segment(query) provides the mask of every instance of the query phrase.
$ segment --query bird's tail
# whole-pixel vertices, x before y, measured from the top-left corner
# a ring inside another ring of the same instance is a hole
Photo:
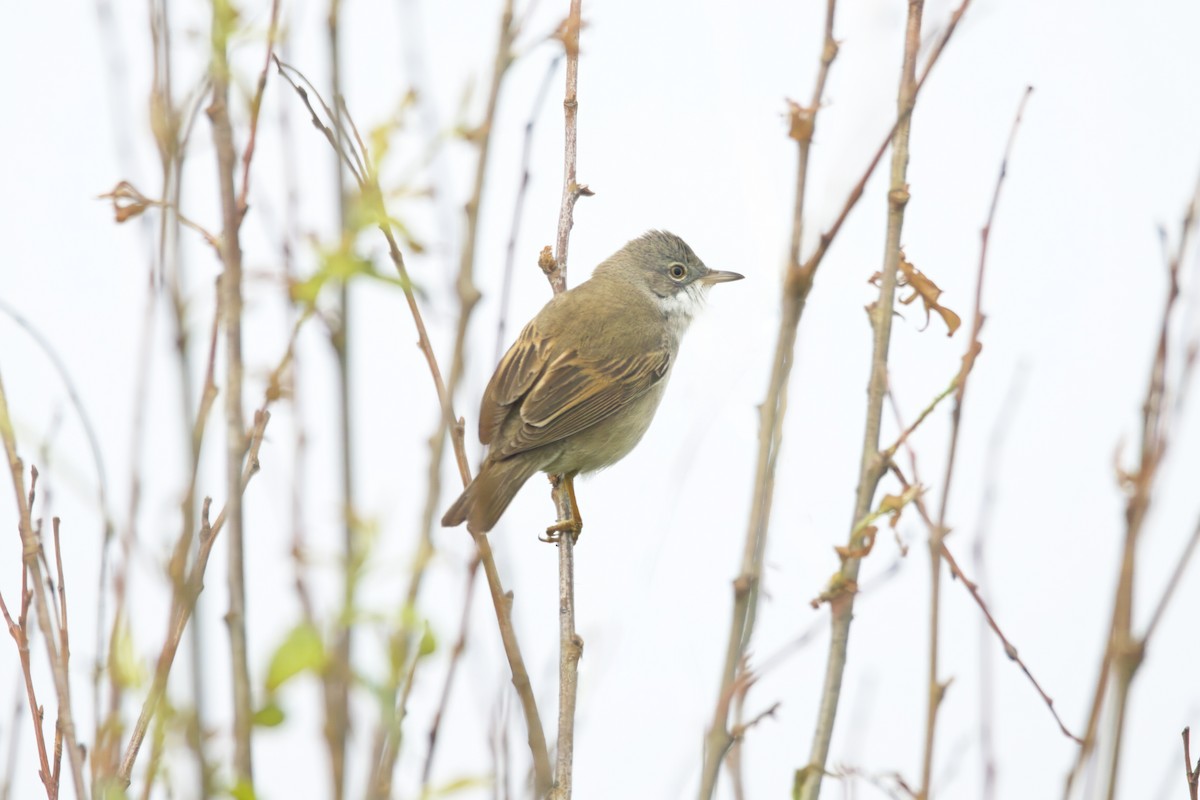
[[[531,459],[515,458],[501,461],[485,461],[481,471],[446,512],[441,521],[444,527],[453,527],[465,522],[472,533],[486,533],[493,528],[520,488],[538,470],[539,465]]]

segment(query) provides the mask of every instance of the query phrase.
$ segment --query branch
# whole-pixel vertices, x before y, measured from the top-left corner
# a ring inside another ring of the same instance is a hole
[[[1182,734],[1185,764],[1185,772],[1189,793],[1190,800],[1200,800],[1200,761],[1197,761],[1194,767],[1191,757],[1190,746],[1190,727],[1185,727]]]
[[[275,61],[280,75],[291,85],[307,108],[312,122],[331,144],[356,179],[368,205],[379,221],[378,226],[388,245],[389,255],[400,277],[400,283],[418,334],[418,346],[426,360],[444,418],[449,426],[458,468],[464,487],[469,484],[471,476],[461,428],[451,423],[456,417],[421,314],[403,256],[395,239],[391,218],[387,215],[377,181],[365,167],[368,155],[340,145],[331,128],[320,119],[309,100],[309,91],[316,95],[325,112],[330,111],[315,90],[295,69],[283,63],[276,56]],[[504,590],[490,547],[485,536],[477,536],[475,540],[485,571],[514,685],[521,701],[526,720],[529,741],[538,783],[550,784],[549,761],[545,738],[532,689],[511,621],[511,595]],[[291,78],[295,73],[310,89],[304,90]]]
[[[879,298],[871,308],[874,339],[868,394],[868,405],[857,494],[845,559],[833,581],[843,589],[831,601],[832,628],[830,648],[817,723],[808,764],[798,777],[798,797],[802,800],[816,800],[826,767],[846,663],[850,625],[853,617],[854,591],[858,575],[866,529],[857,529],[858,522],[869,513],[876,488],[886,466],[879,451],[879,441],[883,399],[887,388],[887,357],[893,313],[895,290],[900,259],[900,241],[905,209],[909,197],[906,175],[911,117],[920,90],[971,1],[964,0],[953,14],[944,33],[935,46],[919,79],[915,76],[923,6],[923,0],[910,0],[897,114],[893,138],[887,233]],[[832,231],[838,230],[850,207],[865,184],[865,179],[857,186]],[[824,234],[814,256],[822,253],[829,240]]]
[[[52,613],[46,595],[46,586],[39,556],[41,545],[32,523],[33,489],[27,495],[24,489],[23,465],[17,451],[15,437],[3,384],[0,380],[0,437],[3,441],[15,494],[17,499],[19,529],[22,545],[23,572],[27,572],[32,582],[32,592],[39,628],[45,641],[48,658],[51,667],[58,701],[59,727],[66,742],[76,796],[80,800],[89,798],[88,788],[83,778],[83,753],[78,743],[71,709],[70,686],[65,653],[61,653],[58,638],[53,630]],[[43,782],[53,780],[52,773],[47,771],[43,776]],[[33,482],[36,483],[36,470],[33,470]],[[29,601],[23,599],[23,605]],[[40,727],[40,718],[36,724]]]
[[[797,331],[820,256],[806,270],[800,266],[809,155],[829,69],[839,50],[834,31],[836,0],[827,0],[822,51],[812,98],[807,108],[792,102],[792,124],[790,134],[798,143],[797,171],[789,261],[784,280],[782,311],[771,375],[765,399],[760,408],[759,444],[750,514],[740,573],[733,583],[733,609],[721,681],[711,723],[704,741],[699,800],[706,800],[714,795],[721,762],[736,738],[729,729],[729,702],[752,633],[773,498],[776,464],[781,445],[783,420],[786,412],[787,392]]]
[[[985,319],[981,309],[989,240],[1012,150],[1025,107],[1032,90],[1031,86],[1026,88],[1018,106],[1005,149],[985,224],[981,231],[981,244],[976,285],[971,336],[967,344],[958,378],[951,420],[951,429],[937,522],[930,527],[929,551],[931,560],[930,595],[930,625],[928,691],[925,734],[919,797],[929,798],[937,714],[945,688],[938,677],[941,565],[945,537],[947,533],[946,518],[957,451],[967,382],[981,347],[979,336]]]
[[[1108,641],[1102,658],[1082,747],[1065,786],[1068,794],[1095,746],[1102,715],[1110,721],[1112,742],[1105,794],[1111,800],[1115,798],[1125,715],[1130,687],[1144,653],[1146,639],[1133,633],[1133,606],[1137,548],[1143,526],[1149,512],[1158,471],[1170,442],[1171,412],[1166,400],[1175,386],[1168,386],[1167,372],[1169,355],[1175,343],[1170,339],[1173,314],[1180,294],[1179,275],[1183,261],[1200,220],[1200,185],[1198,181],[1183,216],[1176,250],[1167,263],[1168,285],[1142,408],[1142,425],[1138,464],[1132,472],[1118,471],[1118,479],[1127,496],[1125,511],[1125,533]],[[1186,384],[1195,361],[1188,356],[1180,384]],[[1115,709],[1105,713],[1105,704],[1111,690]],[[1109,685],[1116,670],[1116,686]]]
[[[516,196],[513,203],[513,211],[502,279],[496,346],[493,362],[498,364],[503,354],[503,348],[507,342],[506,327],[516,256],[516,245],[531,175],[530,165],[532,154],[532,144],[535,124],[549,91],[552,79],[562,58],[559,54],[549,62],[524,129],[521,160],[521,175]]]
[[[117,776],[122,787],[129,787],[133,767],[150,722],[154,717],[165,694],[167,680],[179,645],[198,598],[204,587],[204,575],[212,548],[228,516],[229,500],[213,522],[208,519],[212,498],[205,498],[202,507],[199,545],[195,558],[173,594],[167,633],[157,661],[154,677],[122,760]],[[260,470],[258,456],[270,415],[265,405],[255,413],[255,423],[247,438],[248,445],[240,476],[238,495],[244,492],[251,479]]]
[[[578,532],[565,531],[557,536],[559,582],[559,685],[556,757],[552,798],[556,800],[570,800],[572,794],[575,715],[578,685],[578,664],[582,655],[583,641],[575,629],[574,572],[574,546]],[[579,197],[592,191],[576,182],[579,36],[582,25],[581,0],[570,0],[570,11],[558,32],[566,53],[566,70],[564,100],[564,182],[558,221],[554,266],[546,274],[555,295],[566,291],[570,231],[573,226],[573,209]],[[570,483],[573,476],[557,475],[551,478],[557,520],[560,524],[573,520],[578,523],[579,517]]]
[[[573,227],[573,213],[576,202],[580,196],[590,196],[594,194],[587,185],[577,183],[576,167],[577,155],[577,122],[578,104],[577,97],[579,36],[582,25],[581,14],[581,0],[571,0],[569,14],[560,27],[556,35],[562,42],[567,56],[564,104],[564,182],[556,237],[555,262],[552,267],[544,270],[555,294],[561,293],[567,289],[567,268],[570,232]]]
[[[514,22],[513,0],[506,0],[502,12],[491,78],[483,120],[467,137],[478,149],[472,192],[465,206],[466,224],[456,285],[460,305],[447,390],[449,397],[454,396],[465,372],[467,334],[471,315],[480,298],[473,276],[475,266],[480,214],[500,91],[506,74],[513,61],[512,46],[521,26]],[[415,607],[426,567],[434,552],[433,532],[441,495],[442,465],[448,429],[452,438],[463,439],[463,422],[443,414],[430,440],[430,457],[426,494],[417,549],[413,559],[405,607]],[[389,710],[381,728],[385,741],[378,767],[378,776],[370,781],[373,787],[389,786],[399,750],[398,715]],[[414,635],[407,625],[400,625],[393,635],[393,647],[401,653],[400,663],[407,659]],[[441,718],[435,720],[430,742],[431,750],[426,760],[426,783],[432,762],[432,748],[436,743],[436,730]],[[388,687],[392,704],[398,688]],[[453,678],[455,662],[452,661],[448,678]],[[447,699],[451,684],[447,681],[444,695]],[[464,636],[466,632],[465,620],[469,610],[464,610]],[[473,580],[476,571],[474,567],[469,573]]]
[[[242,462],[245,450],[242,386],[243,372],[241,334],[242,300],[242,256],[239,238],[241,215],[236,197],[234,172],[237,159],[228,111],[228,97],[230,70],[226,48],[231,24],[222,0],[214,0],[212,23],[212,100],[207,112],[212,124],[217,159],[223,224],[221,247],[223,270],[220,287],[226,354],[225,406],[226,436],[225,466],[226,470],[227,510],[230,523],[228,576],[230,597],[226,622],[229,628],[233,691],[234,764],[237,783],[253,787],[253,769],[251,743],[253,709],[249,674],[245,619],[245,582],[241,480]]]

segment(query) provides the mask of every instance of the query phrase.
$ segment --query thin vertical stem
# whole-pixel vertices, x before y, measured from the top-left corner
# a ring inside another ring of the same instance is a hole
[[[790,136],[798,142],[796,184],[788,265],[784,280],[782,310],[771,374],[764,402],[760,408],[759,444],[753,493],[740,573],[733,583],[733,610],[720,685],[711,723],[704,740],[700,800],[710,799],[715,791],[721,764],[735,737],[729,727],[729,714],[739,673],[752,633],[773,497],[775,473],[787,403],[787,390],[797,332],[821,253],[806,265],[800,262],[809,157],[818,114],[829,70],[839,48],[833,34],[837,0],[827,0],[820,64],[810,104],[806,107],[793,102]]]
[[[835,593],[831,600],[832,626],[830,648],[815,732],[808,764],[801,777],[799,797],[803,800],[816,800],[827,762],[848,653],[849,631],[853,615],[854,594],[861,558],[853,554],[860,552],[867,527],[859,524],[869,513],[876,489],[885,469],[879,450],[882,408],[887,389],[887,366],[904,212],[909,196],[906,180],[911,114],[917,91],[916,70],[923,6],[922,0],[909,0],[903,61],[898,99],[898,124],[892,139],[892,154],[886,241],[879,297],[869,311],[874,333],[866,417],[858,485],[846,558],[836,579],[843,590]]]
[[[337,319],[329,334],[336,360],[338,401],[338,433],[341,449],[339,468],[343,507],[342,578],[342,607],[335,630],[334,655],[324,681],[325,709],[324,733],[331,761],[331,778],[334,800],[342,800],[345,794],[347,736],[352,644],[352,627],[345,622],[354,606],[356,546],[351,398],[350,348],[351,344],[349,286],[344,280],[339,286]],[[339,154],[344,147],[345,131],[342,120],[340,52],[340,0],[331,0],[327,20],[327,29],[331,68],[331,105],[335,119],[334,129]],[[334,163],[337,192],[337,231],[346,247],[348,209],[342,159],[335,155]]]
[[[221,251],[224,268],[220,284],[226,351],[226,379],[225,383],[227,519],[229,524],[229,608],[226,619],[230,637],[234,709],[234,767],[238,783],[253,787],[253,765],[251,749],[252,709],[245,622],[245,583],[242,490],[242,467],[246,446],[242,396],[243,371],[241,337],[242,295],[242,259],[239,238],[240,217],[236,200],[234,172],[237,160],[228,110],[229,69],[227,44],[233,17],[227,0],[214,0],[212,22],[212,100],[207,112],[212,123],[217,159],[223,224]]]
[[[578,664],[582,654],[583,642],[575,631],[574,568],[574,548],[577,532],[565,531],[557,536],[559,581],[559,628],[560,638],[558,727],[553,799],[570,800],[572,794],[574,721],[578,684]],[[570,231],[573,226],[573,210],[578,197],[591,191],[577,183],[577,141],[579,40],[581,25],[581,0],[571,0],[569,14],[560,31],[566,55],[566,69],[564,99],[564,170],[563,189],[558,221],[554,266],[546,275],[555,294],[566,291]],[[553,494],[558,522],[580,519],[570,487],[573,476],[553,476]]]

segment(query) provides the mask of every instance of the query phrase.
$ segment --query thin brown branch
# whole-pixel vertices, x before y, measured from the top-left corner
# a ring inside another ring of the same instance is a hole
[[[357,544],[353,429],[351,415],[351,352],[353,315],[348,282],[342,281],[337,289],[336,315],[329,326],[329,340],[336,362],[336,389],[338,397],[336,431],[340,448],[339,474],[342,504],[341,607],[335,618],[330,662],[321,675],[325,714],[322,729],[330,760],[330,776],[333,800],[343,800],[346,792],[346,766],[350,719],[351,662],[353,627],[347,623],[355,604]],[[341,0],[329,0],[326,27],[330,66],[331,115],[337,147],[333,162],[336,191],[335,222],[340,240],[345,243],[352,241],[344,166],[337,154],[346,149],[357,153],[346,130],[349,117],[342,102],[341,53]],[[367,166],[359,162],[364,175],[368,172]]]
[[[152,682],[115,777],[122,788],[128,787],[139,751],[151,721],[156,717],[182,636],[195,609],[196,601],[203,589],[204,574],[212,546],[225,521],[226,512],[223,508],[214,523],[209,522],[210,498],[205,498],[202,509],[199,545],[189,567],[194,525],[186,523],[173,551],[168,568],[173,587],[167,632],[157,660]],[[309,314],[296,319],[286,351],[268,379],[266,396],[255,416],[255,424],[248,436],[248,449],[243,467],[240,491],[244,492],[254,474],[259,470],[258,454],[270,416],[268,409],[279,396],[278,389],[294,355],[298,335]],[[193,460],[188,493],[195,494],[200,443],[203,439],[209,413],[216,397],[215,368],[219,306],[213,322],[205,381],[193,429]]]
[[[577,182],[577,126],[578,104],[577,95],[579,44],[579,36],[582,25],[581,10],[581,0],[571,0],[569,14],[560,27],[557,36],[562,42],[566,53],[566,70],[564,104],[564,173],[563,190],[557,229],[554,265],[545,272],[555,294],[559,294],[566,290],[568,282],[567,270],[570,233],[574,223],[573,213],[575,205],[580,196],[590,196],[594,193],[588,186]]]
[[[157,659],[154,677],[121,762],[117,777],[122,787],[128,787],[135,762],[150,723],[156,715],[165,694],[167,680],[182,637],[194,609],[196,600],[204,588],[204,576],[212,548],[227,519],[228,501],[215,520],[210,522],[209,513],[212,498],[205,498],[202,506],[199,545],[194,559],[182,578],[180,587],[173,595],[171,609],[168,616],[168,628],[164,643]],[[248,446],[241,470],[239,494],[243,492],[260,467],[258,456],[270,415],[265,406],[255,413],[255,424],[247,436]]]
[[[1200,520],[1199,518],[1180,556],[1176,559],[1175,566],[1170,577],[1159,598],[1147,627],[1142,636],[1143,643],[1148,642],[1152,636],[1162,618],[1169,603],[1180,583],[1198,543],[1200,543]]]
[[[533,138],[536,121],[548,95],[552,79],[562,59],[561,53],[550,61],[538,90],[524,129],[518,189],[513,204],[513,214],[511,222],[501,286],[496,344],[493,363],[498,363],[508,342],[507,335],[507,318],[510,304],[512,281],[515,269],[517,241],[525,206],[525,201],[530,180]]]
[[[1185,772],[1189,793],[1190,800],[1200,800],[1200,761],[1196,761],[1194,768],[1190,749],[1190,726],[1183,729],[1182,735],[1185,765]]]
[[[17,496],[18,522],[22,546],[23,576],[22,627],[25,623],[26,592],[31,594],[39,628],[44,640],[57,694],[59,725],[68,748],[68,757],[77,798],[84,800],[90,796],[83,775],[83,753],[77,741],[71,706],[70,687],[67,664],[54,629],[53,615],[46,593],[46,583],[42,569],[40,530],[35,530],[32,520],[36,469],[31,469],[31,485],[28,495],[24,489],[24,467],[18,453],[5,390],[0,380],[0,437],[3,441],[14,490]],[[43,743],[38,754],[42,758],[43,780],[48,790],[53,783],[55,787],[51,800],[58,794],[52,770],[45,764]],[[37,730],[41,731],[41,710],[39,705],[34,723]],[[23,659],[23,669],[28,669],[28,656]],[[6,623],[12,618],[5,611]]]
[[[249,673],[245,618],[246,604],[241,480],[242,462],[246,448],[242,399],[243,370],[241,329],[242,319],[242,256],[239,238],[240,216],[236,198],[234,171],[237,159],[228,107],[230,72],[227,50],[230,23],[220,2],[214,2],[212,24],[212,100],[207,110],[212,126],[216,152],[223,224],[221,242],[223,270],[220,286],[226,362],[225,397],[226,449],[225,453],[227,504],[226,509],[230,523],[228,550],[229,607],[225,618],[229,631],[233,694],[234,768],[237,783],[253,787],[253,765],[251,743],[253,709]]]
[[[278,34],[279,12],[280,4],[279,0],[272,0],[267,36],[267,44],[263,66],[258,76],[254,95],[250,104],[249,132],[246,145],[243,151],[241,161],[242,170],[241,185],[236,204],[239,220],[244,217],[248,208],[248,199],[250,183],[250,169],[256,146],[259,115],[267,83],[268,72],[272,61],[274,48]]]
[[[483,120],[468,136],[478,151],[471,194],[465,206],[466,222],[456,283],[459,310],[448,382],[446,389],[449,398],[454,396],[465,372],[467,337],[471,315],[481,296],[474,282],[474,276],[480,216],[496,114],[503,81],[513,61],[513,43],[519,31],[519,23],[514,22],[513,1],[506,0],[502,11],[494,60]],[[415,607],[427,566],[435,551],[433,531],[442,492],[442,465],[447,437],[462,439],[463,422],[443,413],[430,440],[430,457],[425,499],[417,550],[413,557],[405,607]],[[373,760],[373,774],[369,782],[375,797],[383,797],[384,787],[390,787],[399,747],[399,717],[391,700],[376,735],[380,758]],[[400,653],[398,660],[403,663],[412,647],[414,632],[409,625],[401,624],[393,633],[393,648]],[[401,686],[388,686],[388,693],[394,698]],[[432,759],[426,758],[427,770]]]
[[[1065,787],[1065,794],[1069,795],[1073,784],[1097,745],[1101,717],[1110,721],[1110,741],[1105,754],[1108,759],[1105,796],[1111,800],[1116,796],[1125,715],[1130,688],[1145,651],[1146,639],[1133,632],[1133,609],[1137,551],[1142,529],[1149,512],[1157,476],[1169,443],[1172,414],[1166,399],[1176,387],[1168,384],[1168,362],[1175,345],[1171,337],[1171,327],[1180,291],[1179,277],[1182,264],[1200,220],[1200,185],[1198,181],[1183,215],[1177,247],[1167,263],[1168,285],[1142,408],[1142,425],[1138,461],[1135,469],[1129,473],[1119,470],[1118,478],[1126,494],[1124,541],[1108,638],[1100,666],[1083,743]],[[1185,353],[1183,383],[1189,376],[1194,359]],[[1112,711],[1104,710],[1111,692]]]
[[[39,777],[42,781],[50,800],[57,796],[57,782],[53,777],[49,763],[39,704],[36,695],[36,689],[33,681],[26,624],[27,609],[31,598],[28,592],[22,590],[22,607],[19,615],[20,623],[14,621],[0,593],[0,609],[12,637],[16,645],[21,666],[39,759]],[[11,735],[16,738],[15,728]]]
[[[362,160],[340,147],[331,129],[320,120],[308,97],[309,92],[301,88],[290,76],[297,71],[284,64],[276,57],[275,62],[280,74],[295,90],[308,110],[313,123],[326,137],[358,180],[360,188],[380,221],[379,228],[388,244],[389,255],[400,277],[401,286],[418,334],[418,346],[427,362],[444,419],[450,421],[457,419],[415,296],[402,253],[397,244],[390,217],[386,213],[379,188],[373,176],[365,176],[353,166]],[[522,703],[535,770],[535,785],[545,790],[552,781],[545,738],[532,689],[511,620],[511,595],[504,590],[489,544],[483,535],[475,539],[487,579],[514,685]],[[464,488],[470,481],[471,475],[460,425],[450,424],[451,439]],[[318,93],[300,76],[325,109]]]
[[[752,634],[773,498],[776,464],[782,441],[782,428],[787,405],[787,392],[797,332],[820,256],[804,267],[800,266],[800,249],[802,245],[809,156],[829,70],[839,50],[834,31],[836,0],[827,0],[820,61],[812,96],[807,107],[791,103],[792,122],[790,136],[797,141],[798,153],[791,240],[783,290],[782,311],[771,374],[764,402],[760,407],[759,443],[749,520],[739,576],[733,581],[733,609],[721,681],[711,723],[704,739],[701,781],[698,797],[707,800],[713,796],[724,755],[736,740],[729,726],[729,701]]]
[[[879,449],[882,408],[887,388],[887,363],[898,270],[901,257],[900,240],[909,192],[906,178],[911,117],[917,94],[916,68],[923,8],[923,0],[909,0],[903,63],[897,102],[899,123],[893,139],[886,238],[878,297],[869,310],[874,335],[860,471],[847,553],[835,581],[843,590],[836,593],[831,600],[832,626],[830,648],[815,732],[799,795],[802,800],[816,800],[828,757],[845,669],[856,584],[865,540],[869,528],[860,528],[858,524],[869,512],[884,466]]]
[[[455,676],[465,649],[477,571],[480,564],[478,553],[471,561],[467,570],[463,607],[458,636],[450,654],[450,661],[437,708],[428,735],[428,749],[422,772],[422,793],[429,792],[434,757],[439,739],[440,729],[448,704]]]
[[[981,583],[987,581],[986,545],[989,538],[992,514],[997,492],[997,476],[1001,452],[1018,405],[1024,383],[1024,370],[1019,368],[1000,405],[1002,411],[994,423],[989,439],[982,481],[983,486],[981,502],[977,516],[977,530],[972,547],[972,561],[975,575]],[[978,642],[979,646],[979,753],[981,765],[981,800],[996,800],[997,764],[994,725],[996,703],[990,628],[985,616],[980,618]]]
[[[878,449],[883,399],[887,389],[887,362],[904,208],[909,197],[906,176],[910,122],[920,91],[971,2],[964,0],[953,14],[929,56],[920,78],[916,79],[916,59],[919,46],[922,2],[910,0],[896,122],[891,136],[892,162],[887,233],[879,298],[871,308],[874,339],[862,460],[846,558],[832,583],[839,588],[831,600],[832,626],[830,648],[817,722],[808,763],[799,773],[797,785],[800,800],[816,800],[829,753],[845,667],[856,586],[864,538],[869,533],[857,523],[869,513],[874,495],[885,466]],[[862,179],[853,189],[835,223],[821,237],[816,250],[799,272],[810,287],[815,267],[865,188],[866,181],[887,147],[886,141],[875,155]]]
[[[979,337],[983,325],[982,300],[990,236],[1016,136],[1032,87],[1027,87],[1019,103],[1006,145],[985,224],[982,229],[971,332],[962,360],[963,366],[959,373],[951,419],[951,429],[937,522],[930,527],[929,551],[931,562],[930,595],[930,622],[928,696],[920,789],[917,794],[921,798],[929,798],[937,715],[945,688],[938,676],[940,609],[941,562],[947,528],[946,519],[958,446],[966,386],[981,347]]]
[[[578,688],[578,667],[584,644],[575,627],[574,554],[577,531],[557,535],[559,587],[559,680],[556,754],[552,798],[556,800],[571,800],[573,789],[574,727]],[[582,0],[570,0],[570,12],[557,33],[564,47],[566,59],[564,102],[564,170],[563,189],[558,219],[554,264],[546,273],[554,295],[566,292],[570,232],[573,226],[573,211],[579,196],[592,193],[587,186],[577,184],[577,164],[578,67],[582,21],[581,10]],[[579,512],[574,506],[570,482],[573,476],[551,475],[552,493],[558,524],[566,524],[578,519]]]

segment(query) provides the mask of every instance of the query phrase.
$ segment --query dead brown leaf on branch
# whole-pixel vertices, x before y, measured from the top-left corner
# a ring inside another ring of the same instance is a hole
[[[899,267],[898,289],[907,288],[913,290],[908,296],[899,298],[900,304],[911,305],[920,297],[927,317],[921,330],[927,329],[930,319],[930,312],[936,312],[941,316],[948,330],[947,336],[952,336],[961,325],[961,319],[955,312],[940,303],[939,299],[943,292],[931,279],[917,268],[901,253]],[[869,283],[878,287],[882,277],[881,273],[877,272],[872,275]]]

